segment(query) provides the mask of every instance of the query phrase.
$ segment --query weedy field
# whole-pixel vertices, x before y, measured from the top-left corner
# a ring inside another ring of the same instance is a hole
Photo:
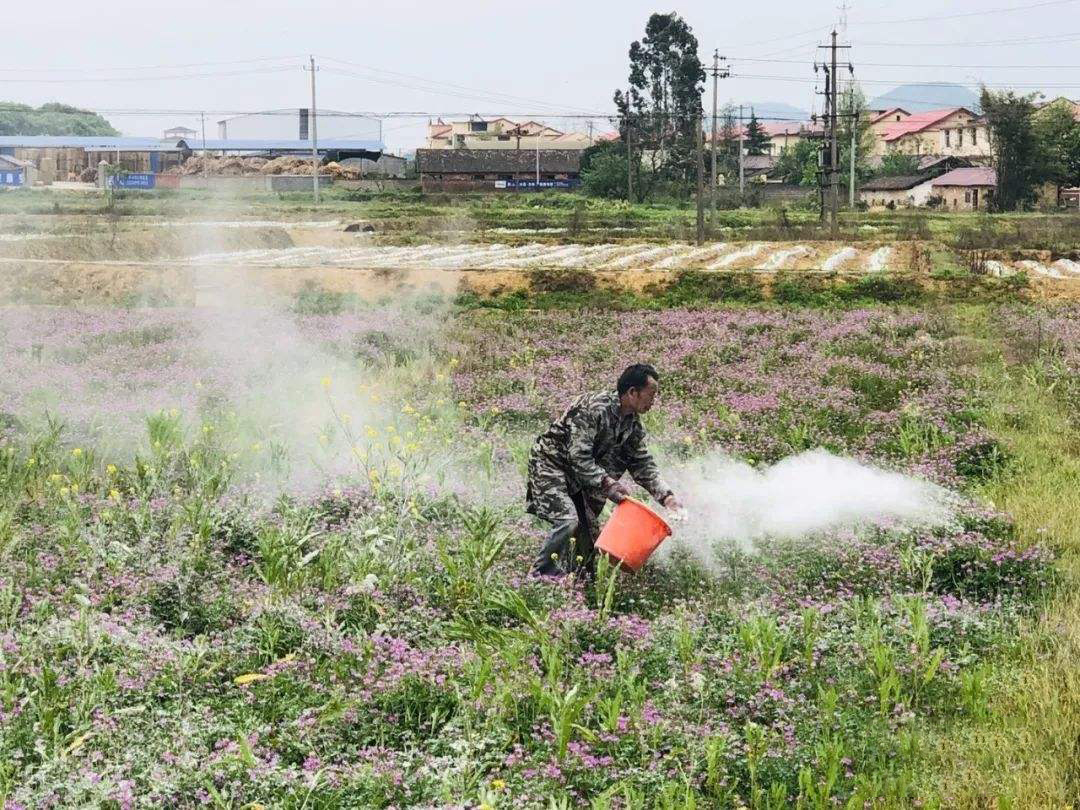
[[[6,306],[0,319],[0,795],[5,807],[405,808],[1066,807],[1080,799],[1073,746],[1080,729],[1076,583],[1078,446],[1073,438],[1080,394],[1079,309],[1002,301],[862,303],[828,297],[727,303],[687,295],[665,308],[595,309],[595,299],[570,291],[502,307],[432,294],[379,302],[305,290],[290,299],[255,300],[246,288],[225,307]],[[531,439],[580,389],[606,388],[629,360],[653,362],[663,374],[660,406],[646,417],[654,450],[674,474],[716,453],[763,466],[816,447],[930,481],[954,492],[951,518],[936,525],[841,529],[793,539],[724,537],[700,526],[635,577],[601,564],[596,581],[539,582],[526,576],[541,533],[523,514],[523,469]]]

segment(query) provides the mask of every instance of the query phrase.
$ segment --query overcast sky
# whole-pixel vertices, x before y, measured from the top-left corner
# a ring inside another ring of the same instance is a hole
[[[147,109],[237,111],[308,106],[309,74],[300,69],[312,52],[319,63],[317,106],[344,111],[541,114],[556,127],[585,129],[585,120],[560,118],[556,113],[610,113],[612,89],[626,83],[628,45],[641,35],[650,12],[673,10],[637,0],[515,2],[398,0],[394,2],[242,2],[194,0],[178,5],[114,0],[106,5],[54,0],[47,12],[10,15],[0,61],[1,99],[36,104],[52,100],[103,110]],[[849,0],[847,40],[853,43],[852,58],[868,98],[909,80],[1042,88],[1048,96],[1080,96],[1080,0],[937,0]],[[675,8],[693,28],[704,60],[717,48],[731,59],[732,77],[721,82],[720,101],[782,102],[817,111],[811,64],[841,14],[837,3],[797,0],[745,3],[687,0]],[[139,116],[105,113],[125,135],[158,135],[171,124],[200,128],[198,115]],[[392,151],[422,146],[426,118],[385,118],[383,139]]]

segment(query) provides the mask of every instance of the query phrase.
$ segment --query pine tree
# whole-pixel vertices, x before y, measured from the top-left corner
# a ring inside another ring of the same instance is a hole
[[[746,129],[745,140],[745,147],[748,155],[763,155],[769,152],[771,145],[771,141],[768,135],[756,117],[752,108],[751,113],[751,117]]]

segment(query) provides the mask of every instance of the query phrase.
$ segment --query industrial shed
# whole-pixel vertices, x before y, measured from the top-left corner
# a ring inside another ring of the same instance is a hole
[[[913,207],[926,205],[933,193],[932,183],[937,173],[925,173],[914,175],[883,177],[874,179],[864,184],[859,188],[860,200],[872,208],[893,207]]]
[[[538,150],[448,149],[419,149],[415,154],[423,191],[475,191],[503,189],[572,188],[580,181],[580,150]]]

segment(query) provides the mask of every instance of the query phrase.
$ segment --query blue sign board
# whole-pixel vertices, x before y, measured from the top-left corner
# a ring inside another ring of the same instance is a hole
[[[514,180],[496,181],[495,188],[504,188],[508,190],[534,190],[557,189],[569,189],[578,187],[581,181],[577,179],[562,179],[560,180],[542,180],[538,182],[534,180]]]
[[[121,189],[153,189],[155,186],[155,175],[152,173],[129,173],[108,176],[107,181],[110,187]]]
[[[23,186],[23,169],[14,170],[0,169],[0,186],[10,187]]]

